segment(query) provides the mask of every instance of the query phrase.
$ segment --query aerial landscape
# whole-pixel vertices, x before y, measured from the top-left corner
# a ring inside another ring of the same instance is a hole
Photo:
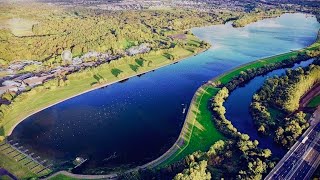
[[[253,179],[260,180],[320,179],[320,0],[75,0],[0,0],[0,179],[26,180],[33,179],[64,180],[86,179],[165,180]]]

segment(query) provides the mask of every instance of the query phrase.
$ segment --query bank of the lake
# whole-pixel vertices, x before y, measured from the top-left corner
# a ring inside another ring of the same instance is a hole
[[[10,106],[10,112],[4,115],[0,129],[0,135],[9,136],[13,130],[20,122],[36,113],[55,105],[67,100],[86,93],[130,78],[136,76],[138,76],[163,67],[169,65],[176,63],[188,57],[195,55],[204,51],[210,47],[204,48],[200,47],[200,42],[202,41],[197,39],[190,35],[187,41],[192,41],[199,47],[195,47],[188,49],[178,48],[178,51],[172,52],[176,57],[180,57],[175,60],[171,60],[163,55],[153,55],[144,57],[144,59],[156,59],[151,66],[137,67],[136,71],[133,70],[129,71],[127,66],[125,69],[122,64],[120,67],[116,65],[113,69],[118,69],[122,72],[127,70],[126,75],[118,77],[114,75],[113,77],[109,75],[107,71],[111,71],[106,67],[99,67],[90,71],[97,71],[97,74],[101,75],[106,80],[101,83],[95,83],[97,81],[93,76],[85,77],[78,79],[74,79],[70,80],[70,84],[66,86],[58,87],[51,90],[47,90],[41,91],[41,95],[35,90],[31,90],[31,91],[21,95],[22,97],[17,98]],[[128,57],[131,58],[139,58],[137,57]],[[141,67],[141,70],[137,69]],[[93,83],[97,84],[92,85]],[[194,51],[195,53],[191,52]]]
[[[130,167],[139,166],[156,158],[167,151],[174,143],[179,135],[182,126],[185,119],[184,109],[188,107],[195,91],[205,82],[218,75],[243,64],[265,57],[305,47],[314,42],[319,25],[313,17],[306,17],[300,14],[290,14],[274,19],[265,20],[250,25],[244,28],[234,29],[230,24],[192,29],[195,35],[215,45],[207,51],[175,64],[141,76],[132,78],[124,82],[111,85],[106,88],[96,90],[68,100],[40,112],[30,117],[15,128],[10,138],[21,143],[34,151],[42,157],[55,160],[57,165],[64,161],[70,161],[77,155],[90,157],[90,160],[79,173],[94,172],[93,169],[97,169],[101,172],[111,170],[115,167]],[[222,138],[210,119],[203,118],[207,121],[198,121],[191,117],[191,123],[186,123],[188,135],[185,142],[191,139],[189,143],[185,143],[178,147],[178,150],[185,149],[180,153],[174,154],[173,162],[196,150],[205,150],[216,140]],[[211,117],[206,113],[206,104],[198,103],[202,105],[201,113],[204,113],[204,117]],[[116,156],[113,160],[103,161],[114,154],[116,151]],[[210,92],[209,94],[214,93],[215,89],[203,89]],[[202,99],[210,99],[205,93]],[[299,23],[292,27],[292,21]]]
[[[295,53],[291,53],[281,60],[277,60],[279,55],[255,61],[234,70],[232,70],[222,75],[211,80],[199,88],[196,92],[191,102],[184,125],[178,139],[170,149],[160,157],[153,161],[137,168],[133,169],[134,170],[150,168],[159,168],[167,166],[176,161],[180,160],[184,157],[198,150],[203,146],[210,146],[214,143],[209,142],[199,145],[198,142],[199,138],[193,130],[196,124],[212,124],[212,112],[207,106],[221,88],[214,87],[226,78],[235,77],[240,73],[236,73],[240,68],[242,72],[248,69],[257,68],[287,60],[297,57]],[[278,146],[268,137],[261,137],[257,135],[253,120],[245,124],[241,125],[241,120],[237,124],[239,117],[235,116],[240,112],[234,102],[239,100],[239,94],[249,90],[251,92],[246,92],[246,99],[242,99],[241,102],[250,102],[242,105],[241,109],[247,110],[250,104],[251,97],[260,86],[257,83],[261,85],[265,79],[271,76],[283,74],[286,69],[282,69],[275,70],[265,75],[256,77],[243,87],[235,89],[228,98],[225,104],[227,111],[227,116],[241,133],[248,133],[252,139],[259,140],[259,142],[264,142],[260,148],[270,148],[274,152],[276,157],[280,158],[285,153],[285,149]],[[298,63],[291,68],[304,67],[310,64],[313,60],[311,59],[304,62]],[[243,113],[240,117],[243,121],[243,114],[244,114],[245,118],[251,118],[249,112]],[[215,132],[215,138],[226,139],[219,133]],[[201,134],[202,138],[210,139],[212,135]],[[90,176],[93,178],[99,178],[103,176]],[[307,48],[300,51],[301,52],[310,48]],[[265,62],[262,66],[258,64]],[[110,175],[108,176],[116,176],[116,174]],[[229,75],[235,73],[237,75]],[[317,47],[320,45],[316,43]],[[131,170],[127,172],[133,171]]]

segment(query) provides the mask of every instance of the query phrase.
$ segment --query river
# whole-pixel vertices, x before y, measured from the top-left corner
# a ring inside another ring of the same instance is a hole
[[[182,113],[186,103],[190,103],[195,91],[205,82],[220,74],[240,65],[257,59],[306,47],[315,41],[318,30],[320,26],[315,17],[307,16],[303,14],[286,14],[278,18],[263,20],[238,29],[233,28],[230,23],[206,27],[192,29],[192,32],[200,38],[212,44],[212,48],[205,52],[188,58],[180,62],[137,77],[131,78],[124,82],[115,84],[84,94],[61,103],[40,112],[26,119],[15,128],[10,138],[22,145],[30,151],[54,164],[54,167],[67,168],[72,167],[71,161],[79,156],[90,159],[76,172],[81,173],[98,173],[111,171],[117,168],[128,168],[143,164],[156,158],[169,149],[178,137],[186,114]]]
[[[242,133],[245,133],[249,135],[251,139],[258,140],[260,144],[259,143],[259,147],[264,148],[269,148],[274,156],[280,158],[285,154],[287,150],[275,143],[271,136],[264,136],[259,134],[250,113],[250,103],[251,105],[253,95],[258,91],[268,77],[269,78],[276,76],[280,76],[285,74],[285,71],[289,68],[278,69],[261,76],[258,76],[251,80],[242,87],[240,87],[231,92],[224,105],[227,110],[226,113],[226,118],[230,120],[235,127]],[[293,68],[294,69],[298,67],[305,67],[312,63],[314,59],[309,59],[311,60],[301,62],[296,64],[289,69]]]

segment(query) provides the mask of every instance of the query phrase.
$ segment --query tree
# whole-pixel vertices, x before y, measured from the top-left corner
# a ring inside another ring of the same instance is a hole
[[[174,178],[174,180],[209,180],[211,179],[211,175],[210,172],[207,171],[207,161],[205,161],[203,160],[198,163],[194,162],[191,163],[188,169],[186,169],[181,173],[177,174]]]

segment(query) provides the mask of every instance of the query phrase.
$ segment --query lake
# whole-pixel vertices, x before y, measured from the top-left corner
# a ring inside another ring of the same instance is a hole
[[[56,105],[40,112],[26,119],[15,128],[10,138],[27,148],[42,159],[46,159],[56,167],[65,168],[73,167],[72,162],[78,156],[90,159],[83,166],[77,169],[76,173],[98,173],[134,167],[148,162],[158,157],[169,149],[176,140],[182,127],[185,117],[183,110],[190,102],[197,88],[207,81],[220,74],[240,65],[257,59],[306,47],[314,42],[320,26],[315,17],[302,14],[286,14],[278,18],[263,20],[238,29],[233,28],[230,23],[206,27],[192,29],[192,32],[200,38],[212,44],[212,48],[205,52],[188,58],[180,62],[137,77],[96,90],[89,92]]]
[[[280,158],[285,154],[287,150],[276,143],[274,141],[271,136],[264,136],[259,134],[257,130],[257,126],[255,126],[253,118],[251,116],[250,109],[250,105],[252,101],[253,96],[260,88],[264,83],[266,79],[276,76],[284,75],[286,70],[291,68],[284,68],[282,69],[278,69],[261,76],[258,76],[251,80],[242,87],[240,87],[231,92],[224,104],[225,108],[227,109],[226,114],[226,118],[230,120],[235,127],[242,133],[245,133],[249,135],[251,139],[258,140],[260,144],[259,143],[259,147],[263,148],[267,148],[271,150],[274,156]],[[309,65],[314,61],[311,58],[310,60],[297,63],[292,67],[290,67],[294,69],[298,67],[305,67]]]

